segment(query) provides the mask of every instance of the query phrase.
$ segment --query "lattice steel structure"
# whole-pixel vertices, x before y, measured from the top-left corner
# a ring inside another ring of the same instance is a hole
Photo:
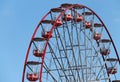
[[[66,4],[61,4],[61,6],[56,8],[52,8],[42,19],[37,26],[34,32],[29,45],[26,55],[23,72],[22,81],[23,82],[120,82],[120,61],[118,53],[116,49],[113,41],[107,28],[103,22],[97,14],[91,9],[86,6],[79,4],[72,4],[64,3]]]

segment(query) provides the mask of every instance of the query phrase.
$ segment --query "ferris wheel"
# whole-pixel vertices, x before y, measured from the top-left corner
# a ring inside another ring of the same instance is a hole
[[[93,10],[86,6],[79,4],[72,4],[64,3],[66,4],[61,4],[60,7],[54,8],[51,9],[42,19],[37,26],[34,32],[29,45],[26,55],[23,72],[22,81],[23,82],[120,82],[120,61],[119,56],[112,38],[107,28],[101,19]]]

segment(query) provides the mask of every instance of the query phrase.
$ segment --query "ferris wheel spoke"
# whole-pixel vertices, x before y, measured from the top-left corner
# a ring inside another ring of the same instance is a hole
[[[100,18],[94,11],[86,6],[78,4],[70,4],[67,3],[63,4],[59,7],[50,9],[50,10],[42,19],[37,26],[34,32],[29,45],[24,65],[22,80],[22,82],[75,82],[120,82],[119,78],[120,70],[119,72],[120,66],[120,61],[119,56],[116,49],[111,36],[102,20]]]
[[[47,73],[53,78],[55,82],[58,82],[56,78],[55,78],[53,74],[52,76],[52,74],[47,66],[45,62],[44,63],[44,67]]]
[[[59,39],[60,39],[61,44],[63,48],[63,51],[65,55],[67,60],[68,66],[70,69],[72,74],[71,77],[72,75],[75,82],[76,80],[74,74],[74,72],[71,67],[70,62],[69,60],[71,60],[67,58],[69,58],[67,52],[68,52],[63,45],[63,42],[59,32],[57,28],[56,30],[57,32],[60,37]]]
[[[77,66],[77,62],[75,57],[75,53],[73,48],[73,42],[72,43],[71,35],[67,25],[66,25],[67,26],[66,28],[67,28],[68,36],[70,41],[70,44],[71,44],[70,46],[71,46],[72,54],[73,55],[73,59],[75,64],[75,66]],[[79,71],[77,70],[78,77],[80,82],[80,75],[79,75]],[[76,67],[76,68],[78,68]]]
[[[59,73],[60,78],[61,76],[59,70],[60,69],[64,74],[67,80],[69,81],[67,78],[67,76],[64,70],[63,71],[64,67],[63,69],[64,64],[63,66],[63,61],[60,61],[58,59],[56,56],[56,55],[50,44],[49,45],[50,49],[53,55],[53,59],[57,70]],[[55,61],[56,59],[58,63],[60,67],[61,68],[57,68],[57,63]],[[62,57],[59,58],[62,59]],[[62,64],[59,63],[61,62]]]

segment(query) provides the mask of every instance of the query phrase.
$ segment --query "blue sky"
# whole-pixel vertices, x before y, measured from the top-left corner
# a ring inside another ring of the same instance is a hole
[[[81,4],[85,5],[89,7],[97,13],[101,18],[107,27],[115,43],[116,47],[119,52],[120,48],[119,44],[120,40],[119,36],[120,24],[120,4],[119,6],[120,0],[50,0],[52,1],[48,0],[0,0],[0,82],[21,82],[23,67],[25,56],[30,40],[33,32],[35,28],[43,16],[52,8],[60,6],[60,4],[65,3],[74,3]]]

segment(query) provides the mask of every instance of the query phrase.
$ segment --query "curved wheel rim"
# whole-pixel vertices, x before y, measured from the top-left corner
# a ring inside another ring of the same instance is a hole
[[[108,82],[115,81],[120,81],[117,79],[119,79],[116,73],[113,74],[113,73],[115,69],[111,69],[108,73],[108,68],[112,67],[116,68],[120,68],[119,65],[120,65],[119,56],[115,47],[115,45],[106,26],[100,18],[94,11],[87,7],[82,5],[76,4],[64,4],[57,10],[52,10],[52,9],[45,15],[36,28],[33,34],[32,38],[30,42],[26,56],[23,73],[22,82],[26,82],[25,79],[26,70],[28,67],[27,63],[31,60],[30,54],[32,49],[32,45],[37,44],[32,40],[36,37],[41,37],[41,35],[36,34],[39,33],[45,30],[45,28],[43,25],[42,21],[48,19],[53,21],[55,22],[51,24],[51,28],[48,30],[52,33],[52,37],[48,36],[44,44],[43,55],[42,57],[39,57],[37,61],[41,62],[41,64],[38,68],[37,66],[39,78],[39,82],[45,81],[48,82],[87,82],[92,81],[90,82],[95,82],[104,81],[102,82],[110,81]],[[112,55],[101,55],[101,44],[102,46],[106,46],[107,41],[105,44],[99,41],[105,38],[106,40],[106,38],[110,40],[110,44],[107,44],[108,48],[112,48],[110,47],[112,46],[114,56],[117,61],[113,62],[114,61],[109,59],[114,57]],[[93,39],[94,33],[97,29],[96,27],[94,30],[94,23],[98,22],[102,25],[100,29],[100,33],[103,34],[101,38],[97,40]],[[78,22],[75,21],[74,18],[77,18],[77,15],[82,15],[83,19],[82,21]],[[63,19],[65,15],[63,14],[68,14],[70,13],[72,17],[72,18],[68,20],[67,19]],[[57,19],[62,21],[62,23],[60,26],[56,26]],[[87,30],[87,26],[86,21],[91,23],[91,25]],[[57,15],[55,21],[54,19],[54,15]],[[84,12],[92,12],[90,13],[82,13]],[[45,27],[47,25],[45,22]],[[32,59],[35,60],[36,62],[36,59]],[[58,14],[55,13],[57,12]]]

